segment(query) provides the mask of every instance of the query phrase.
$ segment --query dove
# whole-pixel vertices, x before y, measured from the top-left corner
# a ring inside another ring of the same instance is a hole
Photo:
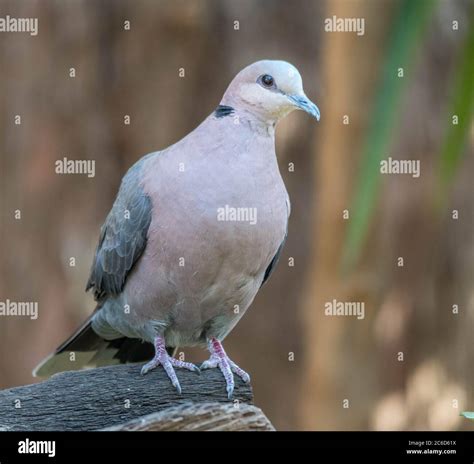
[[[61,371],[119,363],[148,361],[142,368],[142,375],[161,365],[179,394],[181,389],[176,372],[179,367],[199,373],[200,369],[219,368],[225,380],[227,396],[232,399],[235,374],[248,383],[250,376],[228,357],[222,342],[246,312],[259,290],[275,269],[287,235],[290,206],[289,197],[279,170],[275,150],[275,127],[279,121],[294,110],[302,110],[320,121],[320,110],[305,94],[300,73],[288,61],[262,60],[245,67],[231,82],[216,109],[195,129],[179,141],[165,149],[148,154],[136,162],[123,177],[117,196],[101,230],[86,290],[91,290],[97,303],[95,311],[74,334],[36,368],[34,375],[42,377]],[[172,356],[177,347],[206,346],[211,356],[200,367]]]

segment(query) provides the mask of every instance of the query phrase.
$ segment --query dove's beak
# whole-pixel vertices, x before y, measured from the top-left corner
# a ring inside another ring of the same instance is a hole
[[[304,95],[289,95],[288,97],[293,104],[299,109],[304,111],[308,113],[319,121],[320,119],[320,111],[318,107],[310,100]]]

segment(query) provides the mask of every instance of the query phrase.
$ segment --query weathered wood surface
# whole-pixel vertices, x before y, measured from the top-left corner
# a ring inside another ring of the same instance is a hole
[[[275,431],[274,427],[259,408],[253,405],[242,403],[217,403],[187,403],[168,408],[160,412],[148,415],[123,424],[103,429],[107,431]]]
[[[65,372],[55,375],[44,382],[0,391],[0,430],[22,430],[26,431],[47,430],[96,430],[126,423],[138,418],[184,403],[227,403],[233,407],[237,403],[253,403],[252,388],[235,375],[235,390],[233,400],[228,400],[223,376],[218,369],[204,370],[200,375],[186,370],[177,369],[177,373],[182,389],[181,396],[175,391],[162,368],[155,369],[144,376],[140,375],[141,365],[116,365],[89,370]]]

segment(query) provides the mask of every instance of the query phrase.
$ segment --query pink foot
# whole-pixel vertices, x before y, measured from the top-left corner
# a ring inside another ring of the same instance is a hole
[[[213,338],[208,341],[208,347],[211,354],[210,358],[201,365],[201,369],[206,369],[219,367],[226,381],[226,390],[228,394],[228,398],[231,399],[233,394],[235,384],[233,374],[240,376],[245,383],[250,383],[250,376],[230,359],[225,352],[221,343],[217,339]]]
[[[181,388],[175,372],[174,367],[184,368],[196,372],[200,372],[199,368],[193,364],[170,357],[167,352],[165,342],[162,337],[157,336],[154,341],[155,349],[155,355],[153,359],[142,367],[141,374],[144,375],[161,364],[166,372],[173,386],[175,387],[179,394],[181,394]]]

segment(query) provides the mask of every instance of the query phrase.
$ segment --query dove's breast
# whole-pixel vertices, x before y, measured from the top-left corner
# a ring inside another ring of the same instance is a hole
[[[163,330],[167,344],[179,346],[202,344],[210,335],[222,339],[244,314],[260,287],[266,270],[286,236],[288,216],[288,196],[279,172],[273,146],[273,138],[252,139],[237,148],[231,137],[224,145],[219,137],[213,153],[203,152],[196,142],[192,150],[187,146],[175,146],[151,160],[144,186],[152,200],[153,212],[146,249],[129,278],[124,289],[124,298],[131,309],[129,319],[134,328],[143,326],[143,338],[150,339],[154,330]]]

